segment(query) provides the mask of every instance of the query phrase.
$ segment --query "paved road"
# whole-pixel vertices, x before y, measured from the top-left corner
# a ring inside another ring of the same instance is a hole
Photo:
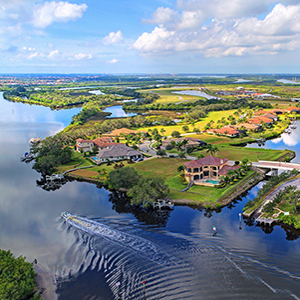
[[[257,162],[253,162],[252,165],[257,167],[266,168],[284,169],[287,170],[298,169],[299,171],[300,167],[300,164],[294,163],[290,163],[274,161],[261,161]]]
[[[258,213],[260,213],[262,212],[262,208],[268,203],[272,201],[274,201],[273,200],[279,191],[283,190],[286,187],[290,185],[298,187],[297,188],[297,190],[300,190],[300,179],[298,178],[294,179],[293,179],[282,184],[268,195],[266,196],[264,201],[261,207],[258,211]]]

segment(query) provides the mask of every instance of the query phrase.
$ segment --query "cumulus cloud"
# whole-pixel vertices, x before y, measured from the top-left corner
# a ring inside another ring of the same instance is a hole
[[[33,16],[33,20],[32,22],[35,27],[40,28],[44,28],[50,25],[55,22],[61,22],[63,23],[81,18],[84,13],[87,9],[87,4],[81,4],[79,5],[61,1],[59,2],[52,1],[50,2],[45,2],[34,11]]]
[[[113,58],[112,60],[107,61],[107,63],[114,64],[120,61],[116,60],[118,59]]]
[[[281,51],[289,51],[300,48],[300,4],[294,5],[292,4],[297,1],[289,0],[283,1],[274,5],[270,11],[267,10],[274,1],[269,0],[261,1],[221,0],[212,0],[208,2],[203,0],[189,0],[187,1],[178,1],[178,7],[186,9],[180,12],[171,11],[164,8],[159,8],[154,12],[153,17],[149,22],[160,21],[151,32],[145,32],[137,39],[133,45],[134,48],[142,53],[152,53],[176,51],[192,51],[200,53],[205,56],[239,56],[259,54],[275,54]],[[251,8],[245,12],[244,8],[249,6],[251,2]],[[264,12],[266,12],[263,18],[258,15]],[[216,5],[212,8],[211,3]],[[176,17],[172,20],[171,15]],[[228,5],[226,10],[224,5]]]
[[[109,33],[109,35],[103,38],[102,41],[103,44],[106,45],[116,44],[122,42],[123,40],[123,35],[121,31],[120,30],[116,32],[113,32]]]
[[[80,53],[79,54],[75,54],[74,57],[76,60],[89,59],[93,58],[92,57],[92,54],[88,54]]]

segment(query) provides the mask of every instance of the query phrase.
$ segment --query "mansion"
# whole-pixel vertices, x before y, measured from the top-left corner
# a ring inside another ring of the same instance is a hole
[[[200,159],[186,162],[184,164],[184,168],[185,178],[187,182],[194,182],[197,186],[197,184],[202,185],[203,182],[208,182],[211,180],[218,181],[221,176],[225,176],[229,170],[234,170],[240,167],[238,166],[231,166],[227,163],[230,161],[226,158],[218,158],[211,155]]]

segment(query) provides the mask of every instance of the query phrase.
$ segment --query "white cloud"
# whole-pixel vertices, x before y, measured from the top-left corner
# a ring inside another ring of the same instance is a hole
[[[40,28],[44,28],[50,25],[55,22],[60,22],[64,23],[69,21],[78,19],[82,17],[84,13],[87,9],[87,4],[81,4],[79,5],[61,1],[59,2],[52,1],[50,2],[44,2],[41,6],[37,7],[33,14],[33,18],[32,22],[35,27]]]
[[[103,38],[102,41],[103,44],[106,45],[116,44],[122,42],[123,40],[123,35],[121,31],[120,30],[116,32],[113,32],[109,33],[109,35]]]
[[[55,51],[51,51],[48,56],[50,58],[54,58],[59,56],[60,54],[58,50],[53,50]]]
[[[153,13],[152,18],[153,19],[144,19],[143,22],[146,23],[161,24],[172,23],[179,20],[180,16],[177,12],[170,8],[166,7],[167,8],[161,7],[160,7]]]
[[[93,58],[92,57],[92,54],[88,54],[78,53],[80,54],[75,54],[74,57],[76,60],[89,59]]]
[[[112,60],[107,61],[107,63],[114,64],[120,61],[116,60],[118,59],[113,58]]]
[[[190,0],[186,1],[178,1],[178,6],[186,9],[176,16],[176,23],[167,17],[167,12],[171,13],[165,8],[159,9],[154,13],[151,22],[155,20],[165,21],[165,24],[159,24],[150,32],[145,32],[137,39],[133,45],[134,48],[142,53],[148,54],[161,52],[182,51],[192,51],[207,56],[240,56],[260,54],[275,54],[281,51],[290,51],[300,48],[300,4],[296,5],[285,5],[281,3],[277,4],[261,19],[257,16],[251,16],[262,12],[266,10],[266,5],[272,2],[271,0],[247,2],[239,0],[211,0],[210,2],[198,0]],[[251,8],[246,14],[241,6],[241,2],[247,7],[252,3]],[[218,10],[226,4],[228,4],[227,10],[222,13]],[[216,7],[210,7],[211,2],[216,4]],[[240,17],[245,14],[249,17]],[[203,6],[205,2],[208,6]],[[285,0],[284,2],[293,2]],[[212,16],[209,20],[206,19]]]

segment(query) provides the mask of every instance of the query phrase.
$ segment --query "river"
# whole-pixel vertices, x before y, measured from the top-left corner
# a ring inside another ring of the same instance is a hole
[[[48,192],[36,185],[40,175],[32,169],[32,165],[21,163],[19,158],[28,148],[28,140],[32,137],[39,137],[43,138],[60,130],[70,122],[72,115],[78,112],[77,109],[52,111],[48,108],[8,102],[0,96],[0,119],[2,146],[0,150],[0,185],[1,189],[0,206],[0,226],[1,230],[0,249],[10,249],[16,256],[25,255],[28,261],[36,259],[55,276],[58,286],[57,293],[60,300],[104,299],[118,299],[116,283],[120,282],[121,299],[144,299],[143,280],[145,282],[146,299],[300,299],[300,267],[298,263],[300,256],[300,247],[297,235],[278,226],[265,231],[244,220],[240,224],[238,215],[242,210],[244,203],[255,196],[262,183],[253,188],[242,197],[223,209],[216,212],[201,210],[191,207],[177,207],[172,211],[159,214],[152,214],[144,210],[131,210],[122,194],[112,193],[95,185],[82,182],[69,182],[56,191]],[[95,236],[70,226],[59,216],[64,210],[99,222],[117,235],[112,241],[104,236]],[[133,244],[129,247],[123,239],[118,242],[118,235],[122,231]],[[213,237],[212,225],[217,227],[218,233]],[[157,255],[159,259],[154,259],[149,253],[149,249]],[[139,248],[134,247],[136,238]]]

